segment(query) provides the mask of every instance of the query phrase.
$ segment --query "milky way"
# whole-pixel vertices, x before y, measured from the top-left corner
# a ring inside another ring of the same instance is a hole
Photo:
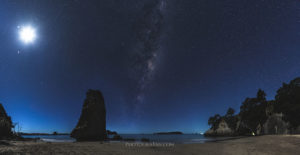
[[[156,0],[145,4],[144,5],[141,11],[140,16],[134,26],[134,30],[136,35],[137,41],[136,47],[135,47],[133,56],[134,60],[133,59],[132,69],[135,77],[137,81],[137,93],[135,97],[136,103],[142,103],[144,99],[145,90],[149,84],[153,79],[153,76],[157,67],[158,56],[160,49],[160,44],[162,33],[162,28],[164,16],[163,15],[163,9],[165,9],[166,4],[165,0]]]

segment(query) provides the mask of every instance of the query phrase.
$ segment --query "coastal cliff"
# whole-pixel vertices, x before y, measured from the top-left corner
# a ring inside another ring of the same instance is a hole
[[[275,134],[300,134],[300,78],[296,78],[287,84],[283,83],[282,87],[278,89],[274,100],[267,101],[266,97],[266,93],[260,89],[258,91],[256,97],[252,98],[246,98],[240,107],[240,112],[234,116],[234,110],[230,107],[227,112],[224,116],[217,114],[209,118],[208,123],[211,126],[210,129],[205,132],[205,136],[224,136],[247,135],[252,135]]]

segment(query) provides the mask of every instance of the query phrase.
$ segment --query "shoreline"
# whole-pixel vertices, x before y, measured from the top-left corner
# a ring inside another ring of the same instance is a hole
[[[103,141],[108,142],[158,142],[164,142],[180,144],[191,143],[202,143],[210,141],[215,141],[216,139],[217,138],[209,137],[204,137],[203,135],[197,134],[187,134],[175,135],[171,135],[147,134],[120,134],[121,138],[120,139],[116,139],[112,136],[110,136],[106,139]],[[48,142],[72,142],[76,141],[75,139],[70,137],[71,136],[51,135],[31,135],[29,136],[27,135],[22,136],[25,138],[35,138]],[[228,137],[222,137],[222,139],[228,139]]]
[[[82,153],[91,154],[142,154],[146,155],[159,154],[164,154],[168,155],[175,154],[175,155],[184,154],[188,155],[191,154],[212,154],[210,155],[219,154],[266,154],[296,154],[300,152],[300,135],[263,135],[265,136],[242,137],[224,140],[213,141],[211,142],[199,144],[175,144],[172,146],[156,146],[140,145],[142,146],[134,145],[130,146],[123,142],[119,143],[101,142],[63,142],[21,141],[1,141],[0,146],[0,153],[28,153],[32,152],[44,154],[55,153],[63,153],[84,154]],[[127,142],[130,143],[136,143],[134,142]]]

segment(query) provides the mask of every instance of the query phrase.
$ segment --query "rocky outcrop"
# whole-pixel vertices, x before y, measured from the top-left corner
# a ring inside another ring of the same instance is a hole
[[[117,135],[119,134],[115,131],[113,131],[107,130],[106,133],[108,135]]]
[[[73,130],[70,136],[74,138],[78,141],[87,141],[104,140],[106,137],[106,111],[104,101],[104,99],[101,92],[96,90],[89,90],[86,94],[86,99],[85,99],[80,118],[77,125]]]
[[[283,114],[274,114],[270,116],[269,116],[267,120],[264,124],[263,126],[264,128],[264,134],[287,134],[289,133],[289,129],[288,131],[289,124],[283,120]]]
[[[289,132],[292,134],[300,134],[300,127],[299,125],[296,129],[291,129],[293,130]]]
[[[11,119],[12,118],[8,116],[2,104],[0,102],[0,139],[4,139],[11,138],[13,136],[13,132],[12,131],[13,125]]]
[[[225,120],[221,120],[216,129],[210,129],[207,131],[206,131],[204,135],[207,136],[230,136],[234,134],[234,131],[231,129],[229,127]]]

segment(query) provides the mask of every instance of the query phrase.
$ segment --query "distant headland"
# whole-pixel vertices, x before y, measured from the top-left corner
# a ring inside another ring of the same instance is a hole
[[[70,135],[70,133],[55,133],[57,132],[49,133],[29,133],[19,132],[20,135]]]
[[[178,131],[175,131],[171,132],[156,132],[152,134],[161,135],[179,135],[184,134],[182,132]]]

